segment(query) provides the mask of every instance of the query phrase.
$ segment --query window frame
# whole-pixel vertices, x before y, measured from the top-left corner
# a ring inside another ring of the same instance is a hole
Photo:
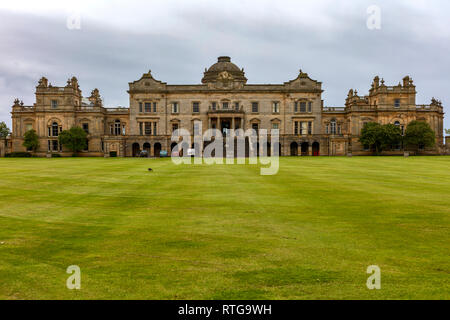
[[[251,103],[251,112],[254,113],[259,113],[259,102],[255,102],[257,101]]]
[[[198,114],[199,112],[200,114],[200,103],[199,101],[196,101],[192,102],[192,113]]]

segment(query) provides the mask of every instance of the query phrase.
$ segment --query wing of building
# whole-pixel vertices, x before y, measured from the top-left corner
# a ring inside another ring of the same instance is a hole
[[[17,98],[12,108],[12,134],[7,146],[9,153],[26,151],[22,144],[25,132],[33,128],[39,136],[40,146],[36,153],[40,156],[49,156],[56,153],[68,157],[72,153],[58,144],[58,133],[74,126],[82,127],[88,134],[88,148],[81,154],[88,156],[135,156],[145,149],[150,156],[159,156],[162,150],[170,153],[174,145],[170,137],[174,130],[183,128],[192,131],[194,121],[201,121],[203,129],[215,128],[225,132],[229,129],[280,129],[280,155],[345,155],[349,153],[356,155],[371,154],[368,150],[358,142],[359,133],[366,122],[392,123],[404,130],[409,122],[416,120],[428,122],[436,134],[437,146],[422,152],[433,154],[444,154],[443,120],[444,114],[442,104],[433,98],[429,105],[416,105],[416,89],[411,78],[407,76],[397,86],[387,86],[376,76],[367,95],[359,96],[355,90],[350,90],[343,107],[325,107],[322,98],[322,83],[312,79],[301,70],[296,79],[280,84],[248,84],[244,71],[233,63],[229,57],[219,57],[217,62],[204,72],[201,84],[183,85],[172,85],[155,79],[150,72],[143,74],[140,79],[129,83],[129,108],[104,108],[98,89],[94,89],[89,97],[83,98],[76,78],[69,79],[65,87],[54,87],[43,77],[36,88],[36,101],[33,106],[25,106]],[[401,153],[401,146],[392,146],[390,153]]]

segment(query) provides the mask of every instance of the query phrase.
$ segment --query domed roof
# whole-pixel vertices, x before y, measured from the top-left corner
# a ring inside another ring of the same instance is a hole
[[[205,72],[202,81],[204,83],[212,81],[216,81],[220,73],[227,72],[232,76],[234,80],[246,82],[245,74],[243,70],[238,67],[238,66],[231,62],[231,58],[227,56],[218,57],[218,62],[214,64],[208,69]]]
[[[218,62],[212,65],[208,70],[209,72],[213,71],[215,72],[230,71],[228,72],[235,71],[240,72],[241,70],[238,66],[231,62],[231,58],[227,56],[220,56],[222,57],[218,57]]]

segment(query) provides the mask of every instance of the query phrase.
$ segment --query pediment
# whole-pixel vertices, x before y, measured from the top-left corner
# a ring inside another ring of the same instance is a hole
[[[165,89],[167,84],[161,81],[154,79],[151,73],[151,70],[147,73],[143,74],[141,78],[138,80],[129,83],[129,87],[130,91],[149,91]]]
[[[307,90],[321,90],[321,82],[319,82],[310,78],[307,73],[305,73],[300,70],[299,74],[296,79],[283,83],[285,84],[283,85],[290,89]]]

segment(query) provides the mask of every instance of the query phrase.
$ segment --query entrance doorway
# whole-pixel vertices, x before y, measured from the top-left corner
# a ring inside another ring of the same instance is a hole
[[[308,156],[309,143],[307,142],[303,142],[301,145],[301,155],[304,156]]]
[[[312,148],[313,156],[320,156],[320,144],[318,142],[314,142],[312,145]]]
[[[298,154],[298,144],[296,142],[292,142],[290,145],[290,155],[293,156],[297,156]]]
[[[160,157],[160,153],[161,149],[162,148],[160,143],[155,143],[154,148],[154,157]]]
[[[138,157],[140,152],[140,147],[139,143],[133,143],[132,148],[132,156],[134,157]]]
[[[146,157],[149,157],[150,155],[151,147],[150,143],[146,142],[148,143],[144,143],[143,148],[144,151],[146,151]]]

